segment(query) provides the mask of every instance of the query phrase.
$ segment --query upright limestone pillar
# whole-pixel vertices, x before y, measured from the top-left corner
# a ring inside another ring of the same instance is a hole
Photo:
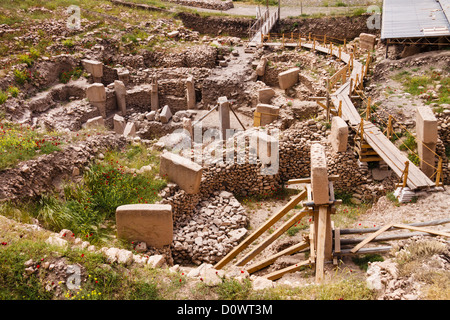
[[[94,83],[87,87],[86,91],[86,95],[91,104],[96,107],[99,111],[100,115],[104,118],[106,118],[106,91],[104,85],[101,83]]]
[[[159,109],[158,89],[158,85],[156,77],[153,77],[151,87],[151,110],[155,110],[155,111]]]
[[[430,107],[426,106],[421,106],[416,109],[416,133],[418,154],[420,159],[420,167],[421,171],[425,173],[428,177],[432,176],[435,170],[435,153],[438,136],[437,124],[437,120],[433,112]]]
[[[114,80],[114,88],[118,107],[121,112],[122,116],[126,116],[126,89],[125,85],[122,81],[118,80]]]
[[[231,128],[230,115],[230,104],[227,98],[228,97],[223,96],[218,99],[219,109],[219,122],[220,136],[222,140],[226,140],[226,130]]]
[[[194,109],[196,104],[195,93],[194,81],[192,76],[189,76],[186,81],[186,90],[187,108],[190,109]]]

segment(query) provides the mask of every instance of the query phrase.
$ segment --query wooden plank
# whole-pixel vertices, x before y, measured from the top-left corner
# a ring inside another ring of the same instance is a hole
[[[356,252],[365,245],[371,241],[383,232],[387,230],[393,226],[393,224],[391,223],[384,226],[377,231],[373,233],[373,234],[366,238],[352,249],[351,248],[350,252],[355,253]]]
[[[307,248],[309,247],[309,242],[305,242],[303,241],[299,243],[289,247],[263,260],[259,262],[255,263],[245,269],[250,274],[262,269],[268,266],[274,262],[279,258],[283,256],[291,255],[297,252]]]
[[[404,239],[409,238],[415,236],[436,236],[436,234],[431,234],[427,232],[414,232],[410,233],[405,233],[389,235],[381,236],[382,235],[375,237],[377,238],[372,239],[372,242],[381,242],[395,240]],[[352,245],[358,243],[364,239],[358,238],[350,238],[348,239],[341,239],[340,245]],[[440,231],[446,233],[450,232],[450,230],[442,230]],[[391,230],[386,230],[389,231]]]
[[[365,254],[378,253],[390,251],[392,248],[392,246],[378,246],[380,247],[366,248],[361,248],[358,252],[354,253],[349,249],[342,249],[340,255],[342,256],[346,255],[359,254]]]
[[[306,266],[310,266],[313,264],[309,261],[304,261],[299,263],[273,272],[265,276],[264,277],[270,280],[276,280],[280,278],[284,275],[288,273],[292,273],[293,272],[298,271],[302,268]]]
[[[450,223],[450,219],[437,219],[439,220],[435,220],[422,222],[407,224],[405,225],[410,226],[415,226],[419,227],[424,226],[431,226],[440,225],[448,223]],[[339,232],[342,234],[353,234],[370,233],[374,232],[380,229],[379,226],[378,228],[374,228],[356,229],[343,229]],[[392,228],[386,231],[394,230],[394,228]]]
[[[308,178],[292,179],[288,180],[287,183],[288,185],[295,184],[304,184],[311,183],[311,177],[306,177]],[[328,180],[331,181],[336,181],[339,179],[339,175],[330,175],[329,177],[328,175]]]
[[[322,283],[324,275],[325,253],[326,248],[327,226],[328,210],[327,206],[320,206],[319,209],[318,218],[316,222],[317,226],[317,233],[316,238],[317,236],[316,244],[317,242],[316,255],[316,260],[315,279],[316,283]]]
[[[310,233],[309,237],[310,245],[310,259],[311,261],[315,261],[315,255],[316,257],[315,250],[315,231],[314,223],[311,223],[310,226]]]
[[[393,227],[398,228],[412,230],[424,232],[437,235],[440,236],[450,237],[450,233],[434,230],[426,228],[413,226],[409,225],[398,224],[394,224]]]
[[[294,197],[277,213],[262,225],[253,233],[245,239],[214,266],[215,269],[219,270],[235,257],[243,250],[247,247],[253,242],[262,234],[274,224],[282,217],[288,212],[296,205],[305,198],[307,194],[306,189],[299,194]]]
[[[267,238],[249,253],[236,264],[237,266],[241,266],[245,265],[248,261],[252,259],[272,243],[293,225],[300,220],[305,216],[310,213],[310,210],[302,210],[292,216],[289,220],[284,223],[278,228]]]
[[[412,189],[416,189],[420,187],[426,187],[435,185],[428,177],[406,158],[400,150],[393,145],[391,141],[384,136],[376,127],[370,130],[365,130],[365,139],[379,155],[391,168],[400,177],[404,168],[404,162],[409,161],[410,163],[410,173],[408,176],[408,186]]]

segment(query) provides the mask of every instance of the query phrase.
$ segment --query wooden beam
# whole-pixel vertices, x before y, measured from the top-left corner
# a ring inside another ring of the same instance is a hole
[[[335,228],[334,233],[334,237],[335,241],[334,246],[334,254],[333,263],[336,264],[337,264],[337,261],[336,256],[338,256],[341,250],[341,245],[340,232],[340,228]]]
[[[315,278],[316,283],[320,283],[323,281],[324,273],[324,269],[326,250],[327,226],[328,223],[327,220],[329,216],[328,211],[328,206],[320,206],[319,209],[318,218],[316,222],[317,224],[317,238],[316,242],[317,246],[316,251],[316,260],[315,267],[316,265],[315,273],[316,271]]]
[[[429,226],[440,225],[448,223],[450,223],[450,218],[446,219],[442,219],[423,222],[414,223],[408,224],[404,224],[407,226],[414,226],[418,227],[423,226]],[[369,233],[374,232],[380,229],[379,226],[378,228],[374,228],[354,229],[341,229],[340,232],[341,235],[346,234],[354,234]],[[386,231],[389,231],[395,229],[393,228],[390,229]]]
[[[363,248],[362,248],[355,253],[351,252],[351,250],[349,249],[345,249],[341,250],[340,255],[340,256],[356,254],[366,254],[379,253],[389,251],[392,249],[392,246],[377,246],[379,247]]]
[[[293,184],[302,184],[311,183],[311,177],[306,177],[308,178],[292,179],[288,180],[287,183],[288,185]],[[331,181],[336,181],[339,179],[339,175],[330,175],[329,177],[328,175],[328,180]]]
[[[383,232],[387,230],[393,226],[393,224],[391,223],[384,226],[377,231],[373,233],[373,234],[366,238],[356,246],[352,249],[350,250],[352,254],[353,253],[357,252],[358,250],[371,241]]]
[[[268,266],[274,262],[279,258],[283,256],[291,255],[309,247],[309,242],[308,242],[303,241],[299,243],[289,247],[265,259],[253,264],[247,268],[246,267],[246,271],[250,274],[262,269]]]
[[[394,228],[398,228],[412,230],[424,232],[441,236],[450,237],[450,233],[434,230],[426,228],[412,226],[408,225],[398,224],[394,224],[393,226]]]
[[[282,225],[266,239],[255,248],[243,258],[235,265],[240,266],[245,265],[248,261],[252,259],[272,243],[293,225],[300,220],[310,212],[310,210],[303,210],[298,212]]]
[[[242,251],[258,238],[262,234],[274,224],[282,217],[288,212],[296,205],[305,198],[307,194],[306,189],[299,194],[294,197],[277,213],[273,216],[265,223],[258,228],[255,232],[245,239],[213,267],[218,270],[222,268]]]
[[[272,272],[264,277],[270,280],[275,280],[280,278],[285,274],[297,271],[306,266],[311,266],[312,264],[311,262],[307,260],[291,266]]]
[[[431,234],[427,232],[413,232],[411,233],[405,233],[389,235],[381,236],[377,236],[376,238],[372,239],[372,242],[379,242],[395,240],[404,239],[409,238],[415,236],[436,236],[435,234]],[[357,238],[351,238],[347,239],[341,239],[340,244],[341,245],[352,245],[360,242],[365,239]],[[442,230],[442,232],[448,233],[450,230],[446,229],[447,230]]]

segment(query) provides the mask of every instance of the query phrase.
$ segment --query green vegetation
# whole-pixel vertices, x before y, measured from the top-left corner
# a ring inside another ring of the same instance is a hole
[[[8,89],[8,91],[11,95],[11,96],[15,98],[18,97],[18,96],[20,92],[19,88],[18,88],[14,86],[10,86]]]
[[[7,122],[0,123],[0,154],[2,155],[0,158],[0,170],[12,167],[21,161],[28,160],[39,154],[48,154],[60,150],[60,146],[64,141],[58,136],[53,134],[47,135],[42,134],[27,126],[19,125]]]
[[[428,97],[426,103],[429,104],[433,102],[439,104],[450,103],[450,78],[442,73],[437,71],[433,67],[428,70],[425,70],[423,74],[414,74],[411,72],[418,72],[417,68],[410,71],[404,70],[393,76],[393,80],[395,80],[402,83],[404,90],[409,93],[416,96],[429,93],[429,88],[435,88],[438,83],[440,86],[438,90],[436,90],[437,98],[433,98],[431,94]]]
[[[384,258],[381,256],[377,254],[367,254],[365,255],[352,257],[352,261],[357,265],[358,265],[361,270],[366,271],[367,271],[369,262],[384,261]]]
[[[406,132],[406,139],[404,139],[402,143],[399,147],[400,150],[404,151],[409,150],[413,151],[416,149],[417,145],[416,141],[414,136],[408,132]]]
[[[69,39],[71,38],[67,39],[66,39],[62,41],[62,43],[66,48],[70,49],[74,47],[75,45],[74,41],[72,40],[74,39]]]
[[[62,72],[59,76],[59,81],[64,84],[69,82],[72,78],[73,79],[75,80],[80,78],[84,73],[84,71],[82,67],[76,67],[75,69],[68,71]]]
[[[104,161],[92,164],[89,169],[85,172],[81,183],[67,182],[64,187],[64,192],[62,196],[55,194],[44,194],[37,203],[29,203],[25,208],[19,206],[3,207],[3,214],[10,214],[17,215],[23,220],[31,220],[25,216],[33,217],[39,220],[45,228],[58,232],[62,229],[69,229],[79,236],[88,237],[91,242],[96,243],[108,240],[113,233],[112,228],[114,224],[115,211],[117,207],[124,204],[145,203],[153,203],[159,200],[158,192],[166,186],[166,181],[154,178],[158,172],[158,158],[156,153],[151,153],[143,146],[138,145],[129,147],[121,152],[117,151],[107,151]],[[152,164],[152,170],[137,174],[132,172],[128,168],[141,165],[145,159]],[[21,144],[29,143],[33,147],[33,141],[26,141]]]
[[[23,70],[15,69],[13,73],[14,75],[15,80],[19,85],[23,85],[31,80],[31,72],[28,70]]]
[[[7,93],[2,91],[1,89],[0,92],[0,105],[4,104],[7,100],[8,99],[8,95]]]

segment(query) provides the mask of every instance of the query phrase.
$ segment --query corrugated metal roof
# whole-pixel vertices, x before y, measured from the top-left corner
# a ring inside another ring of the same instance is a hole
[[[382,20],[381,39],[416,38],[430,36],[450,36],[450,25],[449,21],[450,13],[450,0],[384,0],[383,7]]]

